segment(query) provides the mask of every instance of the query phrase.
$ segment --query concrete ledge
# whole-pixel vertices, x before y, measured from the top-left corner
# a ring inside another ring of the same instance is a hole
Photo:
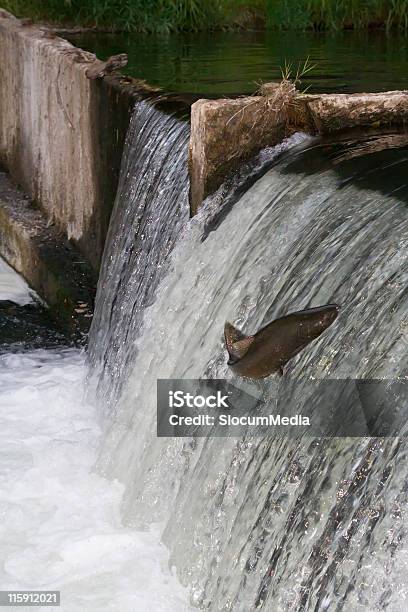
[[[25,192],[40,205],[44,212],[68,238],[74,241],[96,271],[100,262],[110,215],[116,191],[123,145],[135,96],[134,89],[121,88],[117,81],[89,80],[85,73],[97,60],[93,54],[82,51],[44,28],[24,24],[5,11],[0,12],[0,161],[9,171],[14,181],[22,186]]]
[[[190,104],[183,96],[167,95],[142,81],[116,74],[99,79],[89,79],[86,75],[88,69],[101,64],[94,54],[83,51],[57,35],[52,29],[29,24],[0,9],[0,162],[9,171],[12,178],[41,208],[49,219],[76,245],[96,271],[99,269],[111,212],[116,194],[123,148],[131,114],[136,100],[147,97],[162,110],[190,116]]]
[[[191,188],[190,194],[192,215],[195,215],[203,200],[220,186],[227,174],[231,172],[241,163],[266,146],[277,144],[285,136],[286,122],[282,115],[266,104],[264,98],[255,96],[229,100],[199,100],[192,105],[191,114],[191,131],[189,161]]]
[[[191,188],[191,214],[196,214],[204,199],[218,188],[229,174],[244,161],[265,147],[277,144],[284,137],[298,131],[314,134],[338,133],[356,128],[403,126],[408,123],[408,92],[402,91],[368,94],[358,94],[288,95],[288,90],[278,84],[271,84],[269,96],[255,96],[236,99],[210,100],[200,100],[193,104],[191,113],[190,166]]]
[[[48,304],[51,316],[76,340],[82,341],[90,326],[95,292],[92,288],[96,286],[96,279],[92,271],[64,236],[60,234],[54,226],[49,226],[44,216],[25,195],[14,187],[5,173],[0,171],[0,255],[18,272],[25,278],[28,283]]]

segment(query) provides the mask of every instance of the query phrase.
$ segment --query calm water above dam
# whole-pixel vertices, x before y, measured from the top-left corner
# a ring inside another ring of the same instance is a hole
[[[313,92],[334,92],[383,91],[408,88],[408,73],[406,69],[408,57],[408,40],[405,35],[388,37],[384,32],[345,32],[336,34],[324,33],[280,32],[255,31],[251,32],[223,32],[170,35],[114,34],[83,34],[68,37],[72,43],[94,53],[103,60],[115,53],[126,52],[130,61],[124,72],[136,78],[146,79],[150,84],[160,86],[169,91],[210,95],[229,95],[255,92],[260,87],[257,83],[279,79],[285,60],[297,64],[308,57],[316,67],[304,80],[303,85]]]

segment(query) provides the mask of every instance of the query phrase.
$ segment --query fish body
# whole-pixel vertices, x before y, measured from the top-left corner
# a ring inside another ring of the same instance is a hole
[[[339,308],[336,304],[329,304],[289,314],[273,321],[251,336],[247,336],[227,322],[224,330],[226,346],[229,354],[228,364],[236,375],[257,379],[264,378],[275,373],[283,374],[283,369],[287,362],[295,356],[311,342],[321,335],[335,320],[338,316]]]

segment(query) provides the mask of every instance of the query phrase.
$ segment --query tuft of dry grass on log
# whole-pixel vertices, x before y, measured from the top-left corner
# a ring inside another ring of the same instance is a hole
[[[280,82],[256,83],[259,86],[254,95],[256,99],[245,106],[236,113],[228,120],[227,125],[240,113],[244,114],[245,110],[254,104],[258,104],[258,108],[254,111],[254,123],[258,114],[263,112],[270,111],[274,112],[276,116],[276,122],[284,124],[288,124],[291,113],[291,108],[296,107],[298,94],[306,92],[308,88],[300,90],[303,77],[317,66],[310,63],[310,59],[308,56],[303,63],[301,62],[295,67],[293,63],[287,61],[281,70],[282,78]],[[263,104],[259,105],[259,97],[264,99]]]
[[[316,64],[311,64],[309,55],[304,62],[297,64],[296,71],[292,62],[286,62],[283,68],[281,69],[282,79],[279,83],[257,83],[258,89],[255,94],[264,97],[268,106],[277,112],[281,112],[291,104],[295,104],[297,95],[303,79],[305,75],[315,68]],[[305,93],[308,88],[301,90],[301,93]]]

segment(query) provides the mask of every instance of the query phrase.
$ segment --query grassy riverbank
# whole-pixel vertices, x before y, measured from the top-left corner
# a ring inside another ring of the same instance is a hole
[[[408,0],[266,0],[267,19],[269,26],[283,29],[316,30],[335,30],[381,28],[387,29],[396,28],[408,31]]]
[[[32,0],[0,0],[0,5],[20,17],[30,17],[35,20],[77,24],[84,26],[96,26],[122,30],[156,32],[215,29],[237,25],[243,27],[257,19],[261,22],[265,22],[265,0],[99,0]]]
[[[20,17],[30,17],[35,20],[135,31],[159,32],[189,30],[202,30],[238,27],[249,28],[264,26],[277,29],[324,30],[383,28],[397,28],[408,31],[408,0],[187,0],[103,0],[33,0],[0,0],[0,5]]]

